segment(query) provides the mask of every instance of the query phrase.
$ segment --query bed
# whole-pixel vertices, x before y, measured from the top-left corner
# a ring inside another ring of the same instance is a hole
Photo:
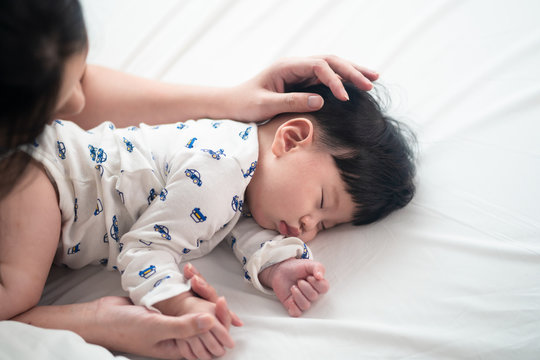
[[[341,226],[325,232],[310,244],[316,259],[325,264],[331,291],[300,318],[289,318],[276,299],[262,295],[243,280],[241,268],[227,246],[219,246],[210,255],[193,262],[244,321],[246,326],[231,330],[237,345],[223,359],[540,359],[540,3],[533,0],[408,1],[344,0],[205,0],[119,1],[83,0],[90,41],[89,62],[164,81],[225,86],[245,81],[280,57],[332,53],[377,70],[392,99],[390,113],[410,125],[418,133],[418,192],[410,205],[377,223],[363,227]],[[0,358],[26,359],[111,359],[115,358],[144,359],[130,354],[112,354],[102,347],[86,344],[72,332],[41,329],[11,322],[0,322]],[[94,266],[77,271],[53,268],[41,304],[59,304],[88,301],[104,295],[123,295],[118,274]]]

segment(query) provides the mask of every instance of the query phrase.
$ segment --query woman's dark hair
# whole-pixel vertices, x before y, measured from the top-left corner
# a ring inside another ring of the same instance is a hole
[[[336,99],[327,86],[321,84],[303,88],[289,89],[287,91],[300,91],[320,94],[324,100],[323,108],[310,114],[314,117],[319,129],[318,140],[332,155],[348,191],[357,207],[352,221],[355,226],[372,223],[405,206],[411,201],[415,192],[414,178],[415,172],[414,153],[416,138],[410,128],[385,114],[376,98],[366,91],[362,91],[350,84],[344,84],[350,99],[344,102]],[[382,94],[384,90],[379,84],[371,93]]]
[[[52,120],[60,89],[65,63],[69,57],[84,49],[87,44],[87,36],[81,7],[78,0],[1,0],[0,5],[0,159],[0,199],[9,192],[17,179],[23,172],[30,158],[21,152],[12,153],[20,145],[30,142],[43,131],[45,124]]]

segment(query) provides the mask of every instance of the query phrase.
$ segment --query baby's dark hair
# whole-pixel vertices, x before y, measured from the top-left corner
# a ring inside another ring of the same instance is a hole
[[[344,84],[350,100],[344,102],[337,99],[327,86],[320,84],[298,89],[288,89],[288,91],[300,91],[320,94],[324,100],[324,106],[318,111],[309,114],[315,118],[319,131],[315,133],[321,145],[330,151],[344,181],[348,192],[357,206],[352,223],[356,225],[368,224],[383,218],[395,210],[402,208],[410,202],[415,192],[414,178],[415,174],[414,150],[417,138],[408,126],[386,115],[375,97],[371,93],[381,94],[384,90],[379,84],[370,92],[358,90],[354,85]]]

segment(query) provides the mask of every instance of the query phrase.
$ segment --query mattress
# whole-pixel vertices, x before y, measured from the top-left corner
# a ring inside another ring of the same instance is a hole
[[[290,318],[275,297],[262,295],[243,280],[241,267],[226,246],[218,246],[211,254],[193,262],[246,324],[230,331],[237,345],[222,358],[228,359],[540,359],[540,13],[540,3],[533,0],[406,1],[346,0],[209,0],[203,1],[83,0],[90,41],[89,62],[168,82],[224,86],[234,85],[247,80],[279,58],[332,53],[381,72],[380,81],[390,93],[389,114],[409,124],[418,135],[417,195],[409,205],[380,222],[360,227],[342,225],[320,234],[310,245],[317,261],[324,263],[331,290],[300,318]],[[131,354],[117,354],[84,342],[74,333],[41,329],[12,322],[0,322],[0,358],[37,359],[79,358],[106,359],[115,358],[144,359]],[[75,271],[53,268],[41,304],[62,304],[87,301],[106,295],[123,295],[118,274],[94,266]],[[34,352],[28,344],[40,344]]]

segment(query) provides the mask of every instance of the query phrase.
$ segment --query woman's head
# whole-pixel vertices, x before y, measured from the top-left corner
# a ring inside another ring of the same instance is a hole
[[[356,225],[368,224],[384,217],[393,211],[401,208],[409,203],[415,192],[415,186],[413,180],[415,175],[414,148],[416,140],[414,134],[408,127],[385,114],[375,97],[368,92],[359,90],[352,85],[344,84],[351,100],[344,102],[336,99],[325,85],[316,85],[301,89],[301,91],[320,94],[324,100],[324,107],[316,112],[310,113],[317,123],[319,138],[315,140],[331,153],[348,191],[357,207],[352,223]],[[375,91],[381,91],[382,87],[376,86]]]
[[[46,123],[50,122],[58,112],[62,96],[73,89],[65,89],[64,79],[74,65],[69,65],[78,61],[74,58],[85,56],[87,45],[87,36],[81,6],[77,0],[57,0],[53,1],[33,0],[3,0],[0,4],[0,82],[2,96],[0,98],[0,157],[7,154],[19,145],[30,142],[42,131]],[[3,174],[12,174],[0,180],[0,189],[5,193],[6,187],[11,185],[27,165],[24,161],[8,161],[4,159],[0,166]]]

